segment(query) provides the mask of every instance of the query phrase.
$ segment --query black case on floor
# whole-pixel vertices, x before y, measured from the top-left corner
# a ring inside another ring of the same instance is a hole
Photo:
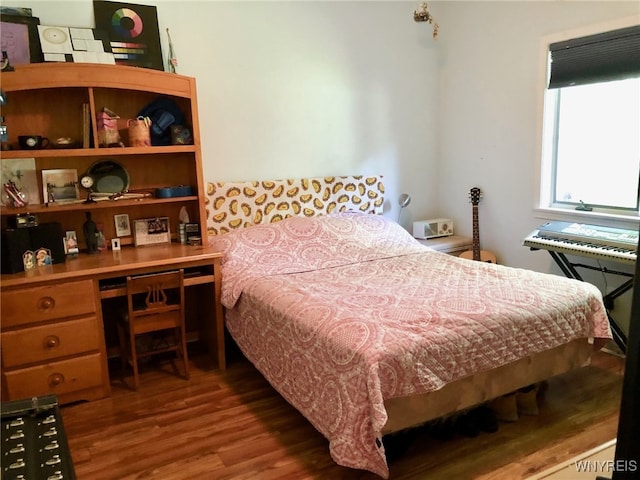
[[[46,480],[76,479],[75,473],[57,400],[56,395],[47,395],[29,399],[1,402],[1,424],[2,480],[20,478]]]

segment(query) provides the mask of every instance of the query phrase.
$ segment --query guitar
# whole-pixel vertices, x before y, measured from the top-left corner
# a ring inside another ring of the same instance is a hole
[[[472,204],[473,230],[473,238],[472,249],[462,253],[459,256],[463,258],[492,263],[497,263],[495,255],[493,253],[486,251],[480,249],[478,213],[478,206],[480,199],[482,196],[481,190],[477,187],[473,187],[469,193],[469,197]]]

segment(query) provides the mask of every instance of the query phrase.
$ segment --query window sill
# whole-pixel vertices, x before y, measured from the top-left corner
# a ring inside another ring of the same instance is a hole
[[[549,220],[562,221],[600,225],[609,227],[633,230],[637,231],[640,226],[640,215],[624,215],[599,212],[593,212],[572,210],[553,208],[534,208],[534,217]]]

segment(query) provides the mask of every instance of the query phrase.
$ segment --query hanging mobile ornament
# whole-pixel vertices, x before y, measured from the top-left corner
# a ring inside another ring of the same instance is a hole
[[[169,31],[169,28],[166,29],[169,45],[169,52],[168,65],[171,73],[177,73],[177,69],[176,69],[178,62],[177,63],[177,58],[175,54],[171,38]]]
[[[433,33],[432,35],[434,39],[437,39],[439,28],[438,24],[428,10],[428,5],[425,1],[420,4],[420,10],[414,10],[414,22],[427,22],[433,26]]]

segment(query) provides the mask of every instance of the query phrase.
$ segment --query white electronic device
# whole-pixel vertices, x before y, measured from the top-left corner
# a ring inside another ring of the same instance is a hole
[[[413,237],[420,239],[428,239],[438,237],[453,235],[453,222],[451,219],[439,218],[440,219],[435,219],[420,221],[415,221],[413,224]]]

